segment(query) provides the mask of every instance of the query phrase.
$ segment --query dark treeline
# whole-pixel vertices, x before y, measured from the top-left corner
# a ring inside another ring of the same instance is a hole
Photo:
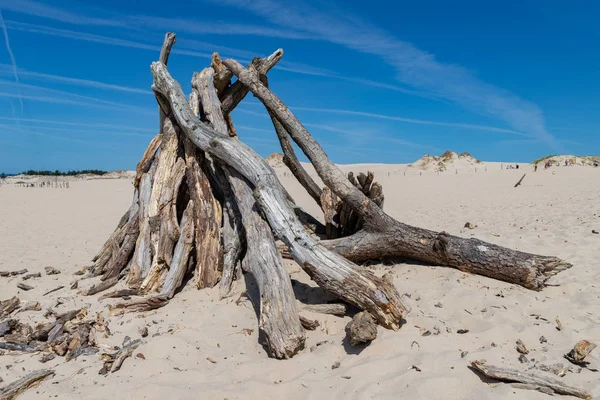
[[[64,172],[58,170],[54,171],[40,170],[29,170],[22,173],[24,175],[36,175],[67,176],[72,176],[84,174],[103,175],[107,173],[107,171],[97,170],[75,170]]]

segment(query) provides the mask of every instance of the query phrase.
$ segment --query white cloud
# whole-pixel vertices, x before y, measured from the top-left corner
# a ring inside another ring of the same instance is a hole
[[[84,123],[65,121],[48,120],[44,119],[28,118],[19,118],[20,121],[24,122],[28,122],[42,124],[47,125],[47,124],[67,126],[82,127],[89,127],[115,130],[134,131],[152,133],[156,134],[158,130],[119,125],[100,123]],[[17,118],[4,117],[0,117],[0,120],[12,121],[16,121]]]
[[[57,8],[46,4],[30,0],[0,0],[0,7],[17,13],[44,18],[66,23],[80,25],[113,26],[124,26],[123,22],[112,18],[103,18],[91,17]]]
[[[20,83],[19,88],[29,90],[36,95],[52,94],[60,96],[62,99],[69,100],[78,101],[82,100],[85,105],[105,106],[122,109],[124,108],[142,112],[150,112],[150,109],[123,103],[115,102],[111,101],[64,91],[28,84]],[[13,82],[0,80],[0,86],[14,87],[15,83]]]
[[[18,71],[19,75],[45,81],[53,81],[80,86],[111,90],[126,92],[144,94],[146,95],[154,93],[149,89],[146,90],[124,86],[105,83],[91,80],[66,77],[49,74],[41,73],[19,69]],[[4,73],[8,73],[11,66],[3,64],[0,64],[0,74]]]

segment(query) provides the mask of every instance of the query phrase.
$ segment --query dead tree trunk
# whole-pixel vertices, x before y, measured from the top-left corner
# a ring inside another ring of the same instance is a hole
[[[250,183],[228,166],[216,165],[217,170],[223,168],[223,175],[227,182],[222,182],[221,187],[228,186],[226,190],[234,196],[241,218],[242,225],[245,229],[245,240],[247,248],[244,260],[249,270],[256,279],[260,293],[260,311],[259,326],[264,332],[270,352],[275,358],[290,358],[304,346],[305,337],[296,305],[290,279],[283,266],[282,259],[277,249],[270,227],[260,214],[256,206]],[[222,114],[221,107],[214,84],[214,72],[212,68],[208,68],[197,76],[197,88],[200,92],[200,97],[204,116],[216,130],[224,136],[228,134],[227,124]],[[234,141],[237,137],[228,136]]]
[[[252,92],[279,121],[312,163],[324,183],[345,203],[362,218],[364,225],[362,230],[348,237],[337,239],[323,245],[351,260],[356,261],[386,257],[406,257],[438,265],[452,266],[462,270],[521,285],[527,288],[537,290],[542,289],[548,279],[561,271],[570,268],[571,264],[558,258],[524,253],[474,239],[466,239],[449,235],[444,232],[438,233],[404,224],[390,217],[372,200],[350,182],[343,174],[328,158],[320,146],[279,98],[262,84],[258,75],[243,67],[233,59],[222,61]]]

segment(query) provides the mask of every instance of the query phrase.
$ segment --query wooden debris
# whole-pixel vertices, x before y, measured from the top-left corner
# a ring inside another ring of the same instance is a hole
[[[34,278],[39,278],[41,277],[41,273],[37,272],[39,273],[33,273],[24,275],[22,278],[24,280],[26,280]]]
[[[35,340],[44,341],[48,340],[49,335],[52,330],[58,325],[64,325],[68,322],[75,318],[80,313],[81,309],[75,309],[77,310],[72,310],[57,316],[55,321],[50,323],[44,324],[36,328],[32,335],[32,339]]]
[[[118,282],[120,277],[116,276],[115,277],[105,280],[91,286],[86,289],[82,290],[81,293],[85,296],[90,296],[98,293],[108,289],[113,286],[115,286]]]
[[[18,313],[26,311],[39,311],[41,310],[41,306],[39,302],[37,301],[31,301],[29,302],[28,302],[22,307],[18,310]]]
[[[1,389],[0,390],[0,400],[10,400],[14,399],[25,391],[31,388],[38,386],[40,382],[50,377],[53,377],[55,373],[53,370],[39,370],[33,372]]]
[[[102,375],[106,375],[109,372],[113,373],[119,370],[126,358],[130,357],[135,349],[141,344],[141,340],[139,339],[132,341],[127,336],[124,340],[123,345],[121,349],[114,353],[104,353],[100,356],[104,362],[102,369],[98,373]]]
[[[38,348],[35,346],[31,346],[27,344],[16,343],[4,342],[0,342],[0,350],[16,351],[21,352],[33,353],[38,351]]]
[[[0,277],[8,277],[12,276],[21,275],[26,273],[29,271],[26,269],[21,269],[23,270],[11,271],[0,271]]]
[[[139,290],[135,289],[121,289],[110,292],[108,292],[102,295],[98,298],[99,302],[101,300],[112,298],[130,298],[128,297],[139,295]]]
[[[0,318],[3,318],[9,315],[20,306],[20,299],[15,296],[10,299],[6,300],[0,302]]]
[[[158,295],[150,295],[135,299],[120,303],[117,303],[113,305],[109,305],[109,312],[111,316],[120,315],[131,312],[137,312],[148,311],[165,306],[169,301],[166,296]]]
[[[519,186],[519,184],[520,186],[522,182],[526,175],[527,174],[523,174],[523,175],[519,180],[514,186],[515,188]]]
[[[563,329],[563,325],[558,317],[555,318],[556,325],[556,329],[559,331],[561,331]]]
[[[564,357],[572,363],[586,368],[589,362],[584,361],[585,357],[591,353],[597,346],[593,343],[586,340],[580,340],[569,353],[565,354]]]
[[[218,362],[215,360],[211,357],[210,357],[205,358],[210,362],[214,364],[215,364]]]
[[[516,342],[516,349],[520,354],[524,354],[524,355],[529,353],[529,351],[526,347],[524,343],[519,339]]]
[[[300,322],[303,328],[309,330],[315,330],[318,326],[319,328],[320,324],[318,320],[312,320],[300,315],[299,318],[300,318]]]
[[[144,326],[145,327],[142,327],[138,328],[138,332],[140,335],[140,336],[144,338],[148,336],[149,332],[148,333],[148,328]]]
[[[342,303],[332,303],[328,304],[306,304],[301,306],[302,310],[311,312],[316,313],[327,314],[339,316],[344,316],[347,310],[347,306]]]
[[[80,356],[87,356],[97,354],[99,350],[98,348],[90,346],[82,346],[70,351],[67,355],[66,353],[65,359],[67,362]]]
[[[14,319],[10,319],[0,322],[0,337],[3,337],[5,334],[9,333],[17,327],[18,323],[18,321]]]
[[[41,363],[45,363],[52,360],[56,358],[55,354],[52,353],[48,353],[43,355],[42,356],[38,361]]]
[[[22,290],[27,291],[34,289],[35,288],[31,286],[21,282],[17,284],[17,287]]]
[[[520,370],[510,368],[493,366],[493,365],[486,364],[484,360],[471,361],[471,366],[476,370],[486,376],[486,377],[502,381],[513,382],[517,382],[529,385],[540,391],[550,390],[554,393],[559,394],[575,396],[584,399],[592,399],[592,396],[585,390],[570,386],[555,378],[538,375]]]
[[[57,287],[53,289],[52,289],[49,291],[45,292],[42,296],[45,296],[52,293],[62,289],[65,287],[62,285]]]
[[[377,324],[373,317],[368,312],[364,312],[357,313],[353,318],[346,326],[346,335],[351,345],[355,346],[361,343],[369,342],[377,338]]]
[[[44,267],[46,275],[53,275],[60,274],[61,272],[61,271],[55,268],[50,266],[46,266],[45,269]]]
[[[546,372],[550,372],[554,374],[554,375],[563,376],[570,370],[570,367],[566,367],[561,363],[556,363],[551,365],[541,364],[537,364],[535,367],[540,370]]]
[[[518,360],[520,361],[518,362],[524,363],[528,363],[529,361],[525,355],[521,354],[520,353]]]

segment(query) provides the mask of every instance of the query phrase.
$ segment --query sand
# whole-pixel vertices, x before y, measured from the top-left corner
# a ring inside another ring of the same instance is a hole
[[[379,328],[379,337],[367,347],[352,348],[344,344],[344,327],[351,318],[305,314],[320,321],[322,326],[308,335],[306,350],[287,361],[269,359],[260,342],[254,305],[245,297],[236,305],[239,295],[247,287],[256,306],[256,287],[250,276],[235,284],[235,296],[219,301],[218,289],[199,291],[187,286],[167,307],[153,312],[110,318],[111,337],[99,340],[106,345],[120,344],[126,335],[138,339],[138,327],[147,326],[150,334],[136,352],[145,357],[127,359],[120,371],[105,377],[97,374],[102,362],[94,355],[67,362],[61,357],[40,365],[38,355],[0,355],[0,376],[6,384],[37,368],[55,368],[56,376],[22,395],[21,399],[57,398],[62,399],[272,399],[434,399],[545,399],[548,395],[499,383],[487,384],[468,368],[469,360],[486,359],[490,363],[527,369],[540,364],[569,364],[562,356],[581,338],[600,344],[600,235],[592,234],[592,228],[600,232],[600,169],[577,167],[533,171],[529,166],[515,170],[501,170],[498,163],[486,163],[481,170],[410,173],[415,168],[404,165],[374,165],[342,166],[343,171],[373,170],[386,195],[384,210],[404,222],[468,237],[475,236],[491,242],[529,252],[560,256],[575,265],[551,280],[551,286],[539,292],[447,268],[407,262],[368,266],[378,274],[393,271],[397,290],[410,296],[412,310],[399,332]],[[129,179],[73,181],[68,189],[0,186],[0,271],[26,268],[43,276],[26,282],[36,288],[27,292],[15,288],[21,277],[0,278],[0,300],[17,294],[22,301],[39,300],[43,309],[55,306],[60,312],[87,304],[91,314],[106,310],[95,295],[84,299],[68,288],[74,272],[87,265],[113,229],[132,198],[132,185]],[[314,303],[327,298],[294,262],[286,262],[299,300]],[[562,380],[585,388],[600,397],[600,373],[574,367]],[[315,215],[320,215],[318,208],[284,168],[276,168],[284,184],[303,207]],[[520,364],[514,344],[520,338],[530,350],[528,364]],[[32,322],[43,320],[43,312],[27,311],[18,316]],[[52,266],[62,271],[61,275],[45,276],[44,266]],[[598,368],[600,348],[587,357]],[[40,295],[61,284],[67,287],[46,297]],[[526,178],[518,189],[512,186],[527,171]],[[554,318],[559,317],[565,328],[558,332]],[[478,225],[474,230],[464,228],[466,221]],[[457,329],[468,329],[468,333],[458,334]]]

